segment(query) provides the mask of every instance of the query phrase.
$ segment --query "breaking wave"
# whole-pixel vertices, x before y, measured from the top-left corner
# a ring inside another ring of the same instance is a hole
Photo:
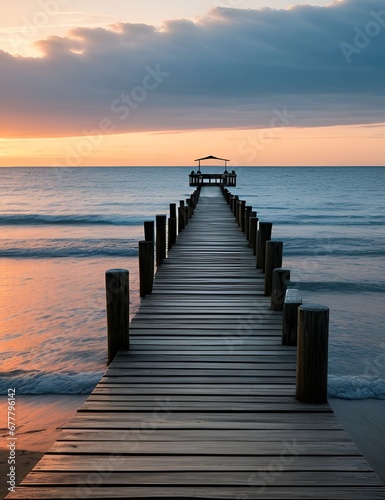
[[[66,215],[26,214],[16,214],[4,215],[0,215],[0,225],[5,226],[25,226],[48,225],[80,225],[110,225],[133,226],[142,224],[144,219],[143,217],[133,216],[126,218],[116,215],[110,215],[106,216],[89,214],[85,215],[70,214]]]
[[[385,399],[385,379],[379,378],[374,378],[367,376],[334,376],[332,375],[328,377],[328,396],[341,399],[357,400],[364,399]]]
[[[8,374],[0,374],[0,395],[8,394],[8,389],[15,389],[16,395],[32,395],[55,394],[90,394],[101,378],[103,374],[102,372],[83,372],[79,373],[73,372],[64,372],[52,373],[33,371],[15,370]]]

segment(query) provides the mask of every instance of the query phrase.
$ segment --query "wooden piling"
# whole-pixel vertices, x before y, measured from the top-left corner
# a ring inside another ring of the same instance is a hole
[[[166,256],[166,215],[156,215],[156,264],[158,267],[161,265],[162,261]]]
[[[266,247],[265,270],[265,286],[264,290],[265,296],[270,296],[272,292],[272,280],[273,270],[276,268],[281,268],[282,264],[283,242],[270,240],[266,242]]]
[[[175,203],[171,203],[169,206],[170,210],[170,216],[168,222],[168,249],[169,251],[176,242],[177,232],[177,207]]]
[[[298,307],[302,304],[302,300],[298,289],[287,289],[283,308],[282,340],[282,345],[296,346],[297,344]]]
[[[194,207],[194,211],[197,205],[197,189],[195,189],[191,196],[192,196],[193,203]]]
[[[245,228],[245,210],[246,202],[245,200],[241,200],[239,206],[238,220],[238,224],[242,231],[244,232]]]
[[[233,208],[233,212],[236,219],[237,221],[238,208],[239,196],[237,195],[234,196]]]
[[[271,304],[271,309],[275,311],[282,311],[285,299],[287,284],[290,280],[290,270],[281,268],[273,268],[272,279]]]
[[[177,222],[177,218],[169,218],[168,221],[168,251],[170,251],[176,241]]]
[[[170,214],[170,218],[175,218],[175,219],[177,218],[176,203],[171,203],[169,206]]]
[[[195,207],[196,207],[199,201],[201,189],[201,186],[199,186],[195,189],[194,194],[194,199]]]
[[[152,292],[154,276],[154,241],[139,241],[138,245],[139,249],[139,266],[140,288],[140,297],[145,297],[146,294],[150,294]]]
[[[178,234],[180,234],[185,228],[185,215],[184,204],[184,200],[180,200],[179,204],[178,213]]]
[[[298,332],[297,365],[296,399],[305,403],[318,404],[327,403],[327,380],[328,356],[329,308],[325,306],[312,304],[301,305],[298,309]]]
[[[256,217],[250,217],[249,220],[249,247],[253,249],[253,254],[256,255],[256,246],[257,240],[256,238],[258,226],[258,218]]]
[[[129,350],[129,271],[124,269],[111,269],[105,272],[107,322],[108,350],[108,363],[109,365],[119,350]]]
[[[247,240],[249,240],[249,220],[251,216],[252,210],[252,206],[245,206],[244,226],[244,230],[246,237]]]
[[[194,213],[195,207],[194,194],[191,194],[190,197],[190,201],[191,217]]]
[[[186,213],[186,225],[188,224],[192,214],[192,211],[190,203],[190,198],[188,198],[187,200],[186,198],[185,207],[187,208]]]
[[[144,224],[144,233],[145,241],[153,241],[155,240],[154,225],[154,221],[145,221]]]
[[[271,240],[272,228],[272,223],[268,222],[259,222],[259,227],[257,235],[257,247],[256,251],[257,255],[256,263],[256,267],[265,271],[265,266],[266,244],[267,241]]]

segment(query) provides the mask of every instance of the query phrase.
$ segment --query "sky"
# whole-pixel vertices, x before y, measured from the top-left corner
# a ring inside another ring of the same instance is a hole
[[[231,158],[231,165],[384,165],[385,99],[383,84],[385,80],[385,0],[296,1],[268,0],[121,0],[2,0],[0,6],[0,166],[56,166],[193,165],[195,158],[211,154]]]

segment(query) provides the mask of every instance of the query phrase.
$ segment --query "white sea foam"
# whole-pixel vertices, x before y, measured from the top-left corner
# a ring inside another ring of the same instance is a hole
[[[15,389],[16,394],[23,395],[63,394],[89,394],[94,388],[102,377],[103,372],[84,372],[80,373],[70,372],[60,372],[56,373],[40,372],[25,372],[20,369],[8,375],[3,373],[0,377],[0,395],[7,394],[10,388]]]
[[[360,376],[334,376],[332,375],[328,377],[328,396],[343,399],[357,400],[360,399],[385,399],[385,379],[379,378],[375,378],[362,375]]]
[[[54,394],[90,394],[101,378],[104,372],[83,372],[79,373],[71,372],[58,372],[54,373],[42,372],[30,372],[18,370],[7,375],[3,373],[0,377],[0,394],[7,394],[9,388],[15,388],[17,394],[31,395]],[[373,378],[365,376],[332,376],[328,377],[328,396],[334,398],[355,400],[362,399],[385,399],[385,379],[379,378]]]

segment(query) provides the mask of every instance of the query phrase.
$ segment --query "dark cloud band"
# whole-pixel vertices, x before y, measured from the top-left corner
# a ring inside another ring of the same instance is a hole
[[[295,126],[310,126],[383,122],[385,66],[385,12],[383,0],[339,0],[326,7],[299,6],[286,10],[251,10],[216,8],[198,21],[176,20],[166,22],[161,29],[142,24],[117,24],[108,29],[73,28],[65,37],[52,37],[38,42],[42,58],[18,58],[0,51],[0,106],[1,110],[0,137],[80,135],[109,119],[109,133],[148,130],[176,130],[206,128],[233,128],[268,127],[274,109],[288,108],[296,115]]]

